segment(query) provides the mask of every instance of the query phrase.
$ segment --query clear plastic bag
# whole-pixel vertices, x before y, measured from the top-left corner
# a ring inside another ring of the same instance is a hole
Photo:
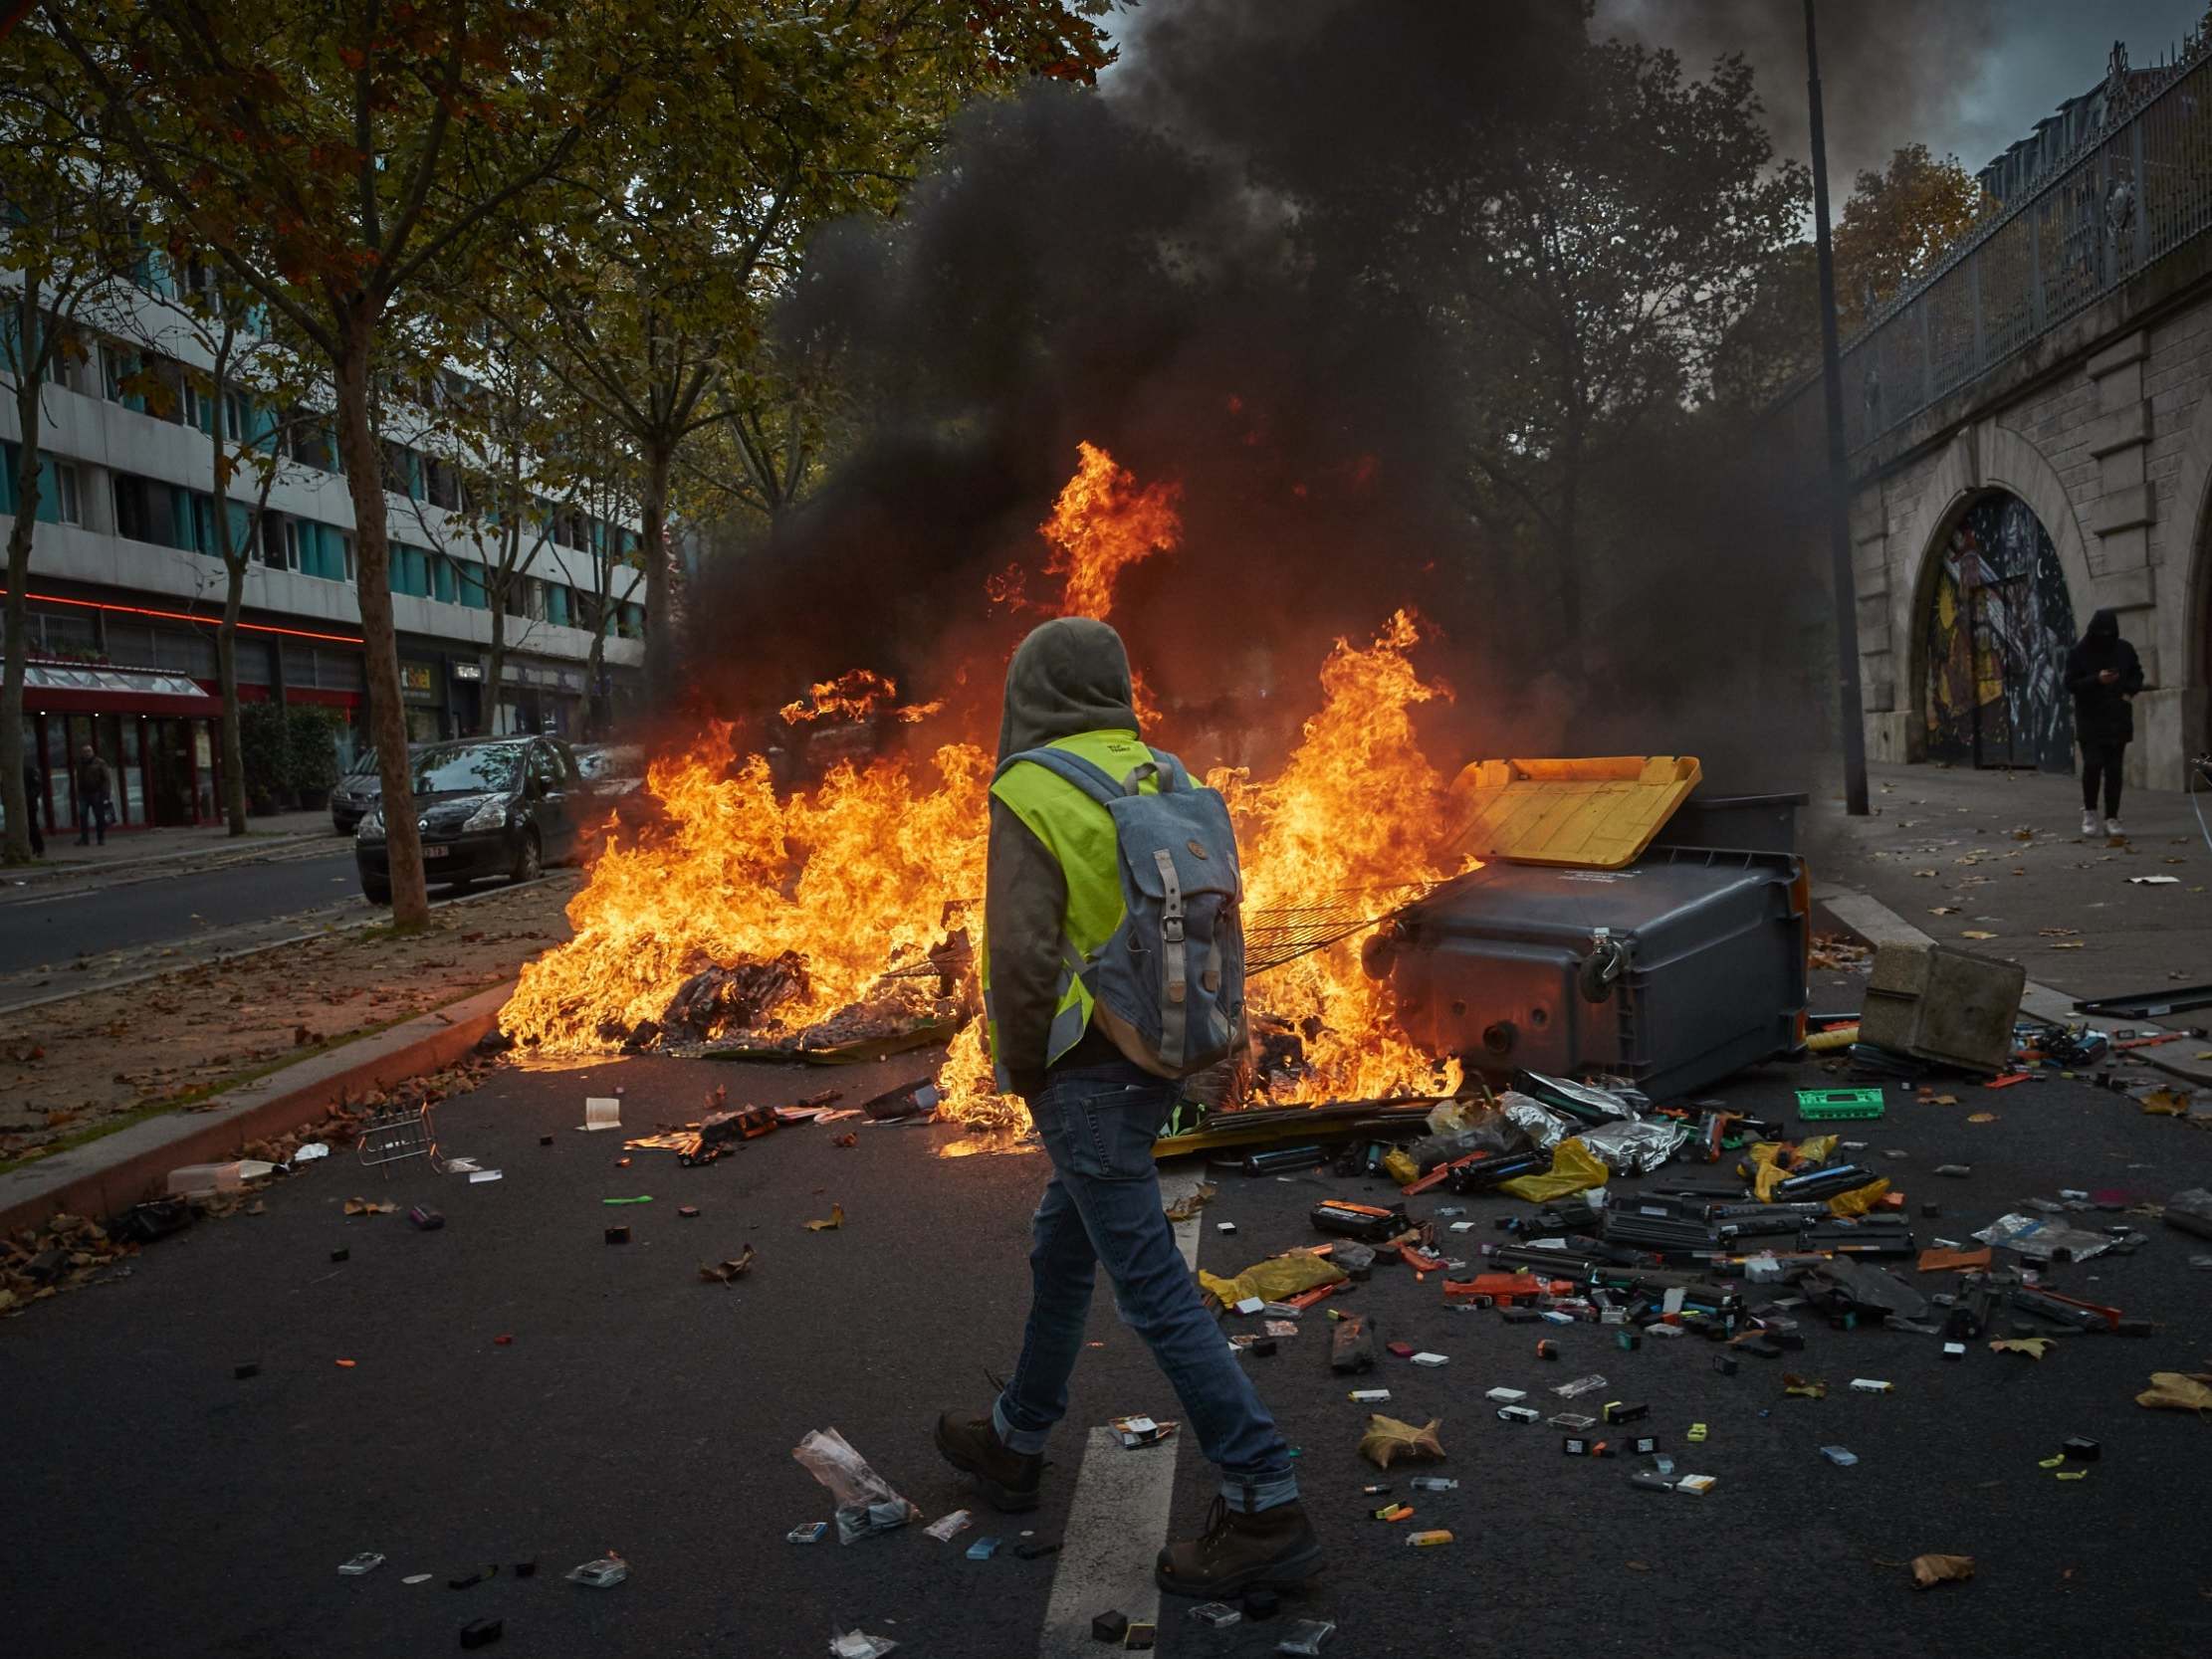
[[[893,1639],[869,1635],[856,1628],[845,1632],[833,1631],[829,1644],[829,1652],[833,1659],[878,1659],[894,1650],[899,1644]]]
[[[2011,1213],[1970,1236],[1993,1246],[2010,1249],[2029,1259],[2040,1261],[2085,1261],[2110,1248],[2110,1239],[2037,1215]]]
[[[836,1502],[835,1519],[841,1546],[868,1535],[901,1528],[922,1517],[918,1508],[896,1493],[834,1428],[809,1432],[794,1450],[793,1456],[832,1494]]]

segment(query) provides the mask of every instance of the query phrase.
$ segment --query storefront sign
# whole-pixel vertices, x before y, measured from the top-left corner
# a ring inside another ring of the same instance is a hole
[[[409,700],[436,702],[440,698],[434,668],[427,664],[403,661],[398,665],[403,697]]]
[[[456,680],[467,682],[481,682],[486,677],[482,664],[456,661],[450,664],[452,677]]]

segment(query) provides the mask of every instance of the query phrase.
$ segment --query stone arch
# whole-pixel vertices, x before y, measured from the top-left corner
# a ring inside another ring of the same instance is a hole
[[[1926,728],[1927,667],[1923,617],[1932,599],[1942,546],[1962,514],[1987,493],[2002,491],[2026,503],[2053,541],[2076,618],[2086,618],[2100,600],[2077,511],[2058,472],[2033,441],[2013,430],[1986,420],[1958,433],[1944,450],[1900,537],[1909,561],[1904,579],[1891,590],[1890,638],[1907,642],[1902,657],[1908,690],[1899,703],[1910,725],[1912,751],[1917,756]]]

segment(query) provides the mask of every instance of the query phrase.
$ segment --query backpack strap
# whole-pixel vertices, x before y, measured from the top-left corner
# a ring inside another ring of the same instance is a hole
[[[1024,761],[1036,764],[1067,781],[1102,806],[1138,791],[1133,780],[1126,789],[1101,767],[1068,750],[1047,745],[1021,751],[1009,756],[997,767],[994,777],[994,784],[1013,766]]]

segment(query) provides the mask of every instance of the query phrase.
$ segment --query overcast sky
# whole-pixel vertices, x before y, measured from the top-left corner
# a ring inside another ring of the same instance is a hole
[[[1832,175],[1840,198],[1857,169],[1880,165],[1897,146],[1917,140],[1976,171],[2068,98],[2101,80],[2113,39],[2126,40],[2132,65],[2145,68],[2162,56],[2206,14],[2206,0],[1818,0],[1823,80]],[[1802,6],[1798,0],[1598,0],[1598,24],[1674,47],[1697,72],[1719,51],[1741,50],[1752,63],[1780,151],[1803,158],[1809,150],[1805,113]]]

